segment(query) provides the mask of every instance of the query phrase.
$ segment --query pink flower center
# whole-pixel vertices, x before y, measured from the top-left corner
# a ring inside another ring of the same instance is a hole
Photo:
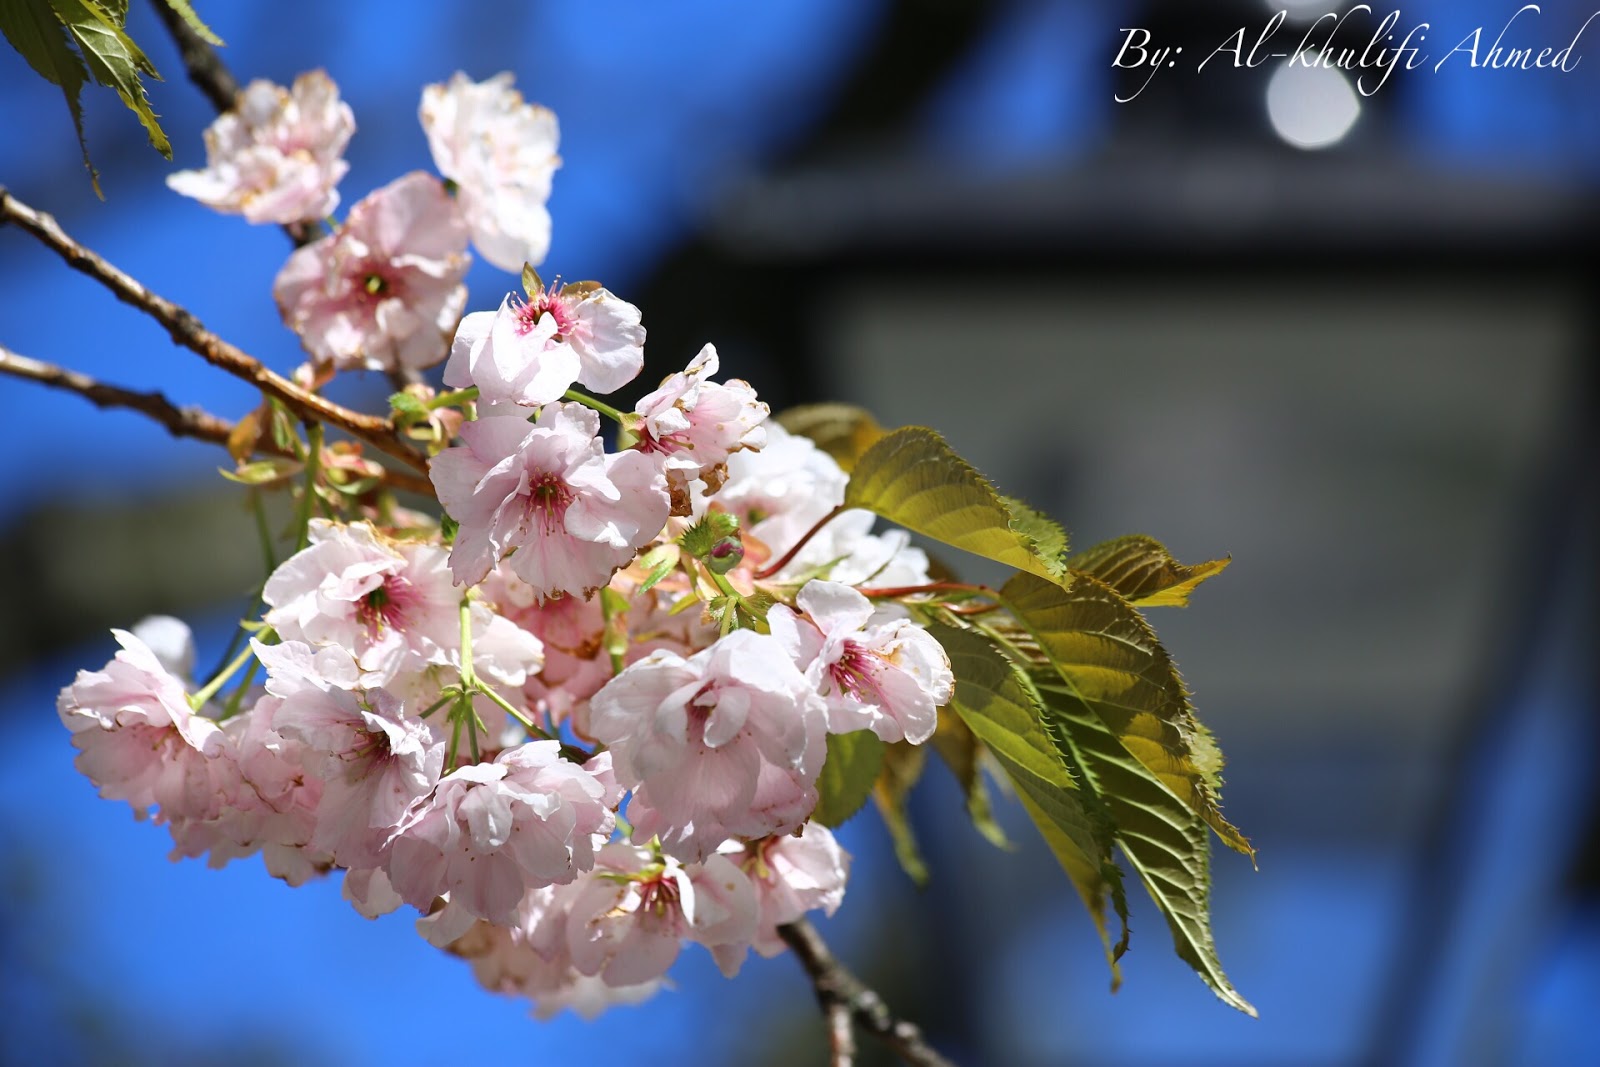
[[[867,703],[882,704],[882,692],[876,674],[882,666],[882,659],[854,642],[846,641],[840,658],[828,668],[829,676],[839,690]]]
[[[650,913],[659,917],[663,917],[680,906],[680,891],[676,880],[668,877],[664,872],[641,880],[639,884],[640,904],[638,909],[639,913]]]
[[[387,626],[403,630],[407,623],[407,617],[417,598],[414,588],[403,576],[391,575],[382,584],[365,595],[358,604],[356,611],[357,617],[373,638],[381,634]]]
[[[540,531],[547,536],[564,531],[564,515],[573,498],[573,492],[560,476],[553,473],[540,472],[533,476],[528,489],[526,506],[529,518],[538,524]]]
[[[543,315],[548,314],[556,321],[556,339],[565,339],[571,336],[577,326],[567,303],[561,298],[553,285],[549,289],[540,292],[527,302],[515,301],[512,308],[517,321],[516,329],[519,335],[525,335],[533,330]]]

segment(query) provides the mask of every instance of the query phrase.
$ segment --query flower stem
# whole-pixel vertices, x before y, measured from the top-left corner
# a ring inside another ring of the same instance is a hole
[[[320,422],[309,422],[307,426],[308,448],[305,488],[301,503],[295,552],[303,550],[309,544],[309,523],[316,510],[316,486],[321,473],[321,455],[325,429]]]
[[[777,560],[756,573],[754,577],[759,580],[770,577],[789,563],[810,540],[825,526],[847,509],[844,504],[840,504],[823,517],[811,528],[786,552]]]
[[[253,648],[247,647],[203,688],[188,697],[191,709],[198,711],[207,702],[224,686],[228,679],[240,669],[254,654]]]
[[[624,415],[620,410],[575,389],[568,389],[565,394],[565,399],[579,403],[620,424],[624,423]]]

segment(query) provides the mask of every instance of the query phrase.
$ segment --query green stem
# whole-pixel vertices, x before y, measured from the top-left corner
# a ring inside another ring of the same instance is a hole
[[[259,488],[253,486],[250,492],[251,504],[264,561],[268,573],[276,569],[276,560],[274,542],[266,512],[264,496]]]
[[[620,410],[574,389],[568,389],[565,394],[565,399],[576,402],[588,407],[620,424],[624,423],[625,417]]]
[[[461,641],[461,662],[460,673],[463,690],[472,690],[477,684],[472,663],[472,637],[470,611],[470,598],[463,595],[459,607],[459,618]]]
[[[306,483],[301,503],[295,552],[303,550],[309,544],[309,523],[316,509],[316,487],[320,474],[321,452],[323,441],[323,425],[318,422],[312,422],[307,427],[308,453],[306,469]]]
[[[425,406],[431,410],[452,406],[458,404],[477,400],[479,396],[479,386],[470,386],[462,389],[440,393],[431,400],[427,401]]]
[[[219,722],[227,721],[239,712],[243,698],[249,689],[261,661],[257,659],[251,661],[242,680],[227,701],[222,714],[218,718]]]
[[[246,661],[254,656],[254,649],[247,647],[203,688],[188,697],[192,710],[199,710],[224,686],[227,680],[243,666]]]

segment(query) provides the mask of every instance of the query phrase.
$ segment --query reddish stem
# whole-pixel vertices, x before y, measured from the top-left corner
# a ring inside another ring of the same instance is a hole
[[[808,542],[826,525],[847,508],[842,504],[836,507],[821,519],[798,540],[795,544],[776,561],[753,575],[758,581],[770,577],[789,563]]]

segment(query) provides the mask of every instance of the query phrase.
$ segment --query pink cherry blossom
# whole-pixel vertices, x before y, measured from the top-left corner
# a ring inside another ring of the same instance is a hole
[[[671,856],[659,857],[646,848],[615,842],[602,849],[592,873],[572,888],[567,921],[568,943],[574,967],[582,974],[598,976],[609,985],[627,987],[660,978],[673,963],[684,939],[710,946],[748,945],[755,935],[759,906],[754,888],[746,874],[724,856],[713,854],[702,864],[683,865]],[[719,956],[725,975],[736,973],[742,952]]]
[[[525,263],[539,265],[548,252],[551,226],[547,205],[553,174],[562,162],[557,154],[559,127],[553,112],[526,102],[512,86],[513,76],[507,72],[477,84],[458,71],[447,84],[431,84],[424,89],[419,115],[437,170],[458,185],[457,195],[475,246],[487,261],[509,272],[519,272]]]
[[[366,368],[380,370],[429,367],[443,359],[466,301],[466,287],[460,283],[471,260],[466,252],[467,232],[459,211],[436,178],[414,171],[379,189],[354,206],[343,228],[294,252],[277,277],[273,291],[284,321],[298,336],[316,363],[340,369]]]
[[[795,921],[811,910],[820,910],[831,917],[842,903],[851,859],[824,825],[808,822],[801,834],[770,837],[741,846],[725,847],[724,853],[747,873],[757,891],[760,911],[757,933],[751,947],[766,958],[780,954],[786,947],[776,927]]]
[[[612,753],[619,782],[634,791],[628,814],[641,841],[659,835],[663,849],[686,861],[703,860],[729,837],[759,837],[797,829],[816,803],[814,783],[825,756],[826,713],[820,697],[774,637],[740,629],[688,659],[661,650],[628,667],[590,700],[591,731]]]
[[[939,643],[924,629],[905,618],[871,626],[874,605],[856,589],[835,582],[810,581],[795,598],[804,615],[778,604],[768,614],[773,636],[805,670],[807,679],[826,701],[829,731],[838,733],[869,728],[884,741],[920,744],[932,736],[937,724],[937,708],[951,699],[954,681],[948,659]]]
[[[714,347],[707,344],[684,371],[666,377],[659,388],[641,400],[635,410],[641,419],[639,449],[665,454],[667,472],[678,514],[690,513],[689,482],[699,477],[709,492],[715,492],[725,481],[729,455],[742,450],[761,450],[766,440],[765,421],[770,411],[747,383],[736,379],[721,384],[708,381],[720,364]]]
[[[462,426],[461,444],[434,457],[429,473],[443,506],[460,525],[449,560],[457,583],[481,583],[497,560],[510,556],[510,568],[542,598],[564,593],[586,596],[604,584],[662,529],[670,509],[659,459],[634,451],[607,455],[600,440],[598,415],[576,404],[555,403],[542,408],[534,427],[514,416],[492,416]]]
[[[364,689],[390,685],[404,674],[435,665],[459,665],[461,641],[459,607],[462,591],[455,586],[445,548],[423,542],[388,540],[367,522],[342,524],[314,518],[309,525],[309,546],[282,563],[268,579],[261,596],[269,609],[265,618],[283,640],[342,649],[356,660]],[[518,688],[543,662],[539,640],[476,601],[470,607],[474,668],[482,676]]]
[[[554,323],[556,338],[572,347],[579,359],[578,383],[602,393],[614,392],[634,379],[643,367],[646,334],[639,309],[594,282],[582,282],[560,287],[553,283],[517,307],[523,322],[535,323],[548,316]]]
[[[406,902],[426,913],[437,896],[449,892],[451,902],[480,918],[506,925],[528,889],[568,882],[594,865],[595,851],[614,829],[613,807],[619,800],[594,771],[562,760],[556,741],[533,741],[502,752],[494,762],[462,766],[443,778],[430,797],[413,805],[390,840],[387,873],[392,886]],[[603,771],[607,756],[602,752],[596,769]]]
[[[349,167],[341,156],[356,126],[351,108],[340,100],[337,87],[322,70],[300,74],[289,91],[266,80],[255,80],[239,93],[235,107],[222,115],[206,130],[207,168],[179,172],[168,177],[168,187],[222,212],[242,214],[250,223],[289,223],[326,217],[340,203],[336,187]]]
[[[268,670],[267,696],[254,712],[268,719],[279,736],[300,744],[299,765],[323,783],[310,848],[328,853],[344,867],[378,867],[383,861],[383,847],[413,801],[427,795],[441,777],[445,746],[426,722],[405,717],[398,701],[380,688],[359,695],[326,680],[324,663],[341,652],[331,647],[318,654],[297,640],[273,646],[254,645],[257,656]]]
[[[454,388],[478,387],[480,416],[492,415],[500,406],[539,407],[561,398],[581,373],[577,351],[555,337],[559,327],[553,316],[529,317],[522,312],[528,306],[516,303],[508,296],[496,312],[475,312],[462,319],[455,336],[442,380]]]
[[[192,712],[182,682],[171,674],[143,642],[127,631],[112,630],[122,648],[101,671],[83,671],[58,695],[58,713],[80,753],[74,765],[98,786],[101,797],[128,801],[141,816],[152,806],[160,807],[157,822],[218,818],[238,784],[232,741],[215,722]]]

